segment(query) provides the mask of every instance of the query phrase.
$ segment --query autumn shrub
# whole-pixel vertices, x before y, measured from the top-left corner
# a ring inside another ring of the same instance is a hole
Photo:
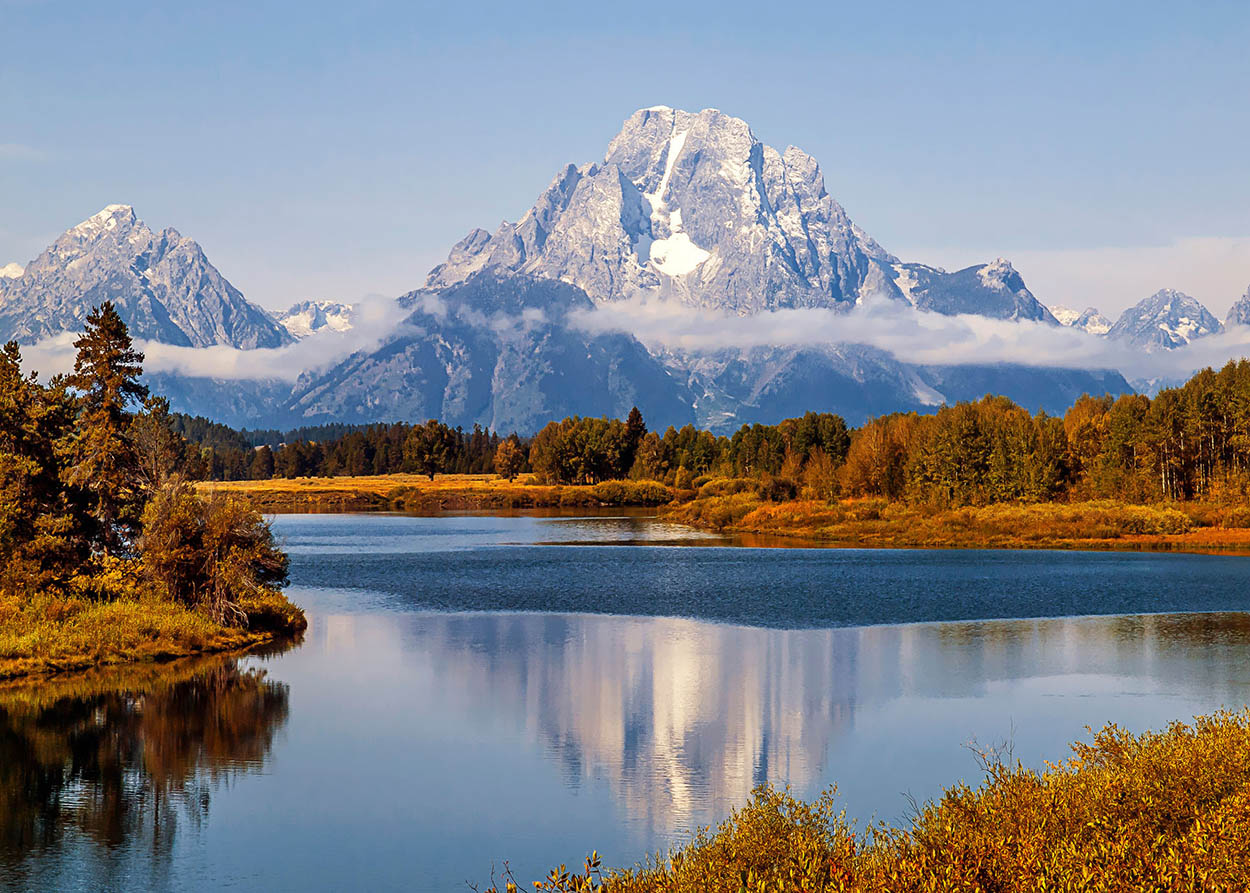
[[[761,502],[753,492],[740,492],[732,495],[698,498],[678,506],[665,515],[668,520],[693,526],[721,530],[731,527],[760,507]]]
[[[175,478],[151,497],[143,514],[143,532],[139,544],[146,576],[176,602],[204,610],[215,622],[244,626],[249,616],[240,603],[242,599],[273,593],[287,581],[288,558],[274,544],[272,532],[262,516],[241,499],[218,493],[201,499],[187,483]]]
[[[600,503],[609,506],[656,506],[671,502],[672,492],[661,483],[649,480],[618,480],[604,482],[594,485],[590,491],[591,498]]]
[[[761,477],[756,486],[757,495],[763,500],[771,502],[784,502],[797,499],[800,485],[791,477],[766,474]]]
[[[755,480],[744,478],[710,478],[700,485],[698,492],[699,497],[727,496],[745,492],[754,492],[757,484]]]
[[[714,829],[702,829],[684,846],[628,870],[604,870],[593,856],[579,873],[560,868],[532,886],[539,891],[618,893],[845,893],[857,891],[1000,893],[1004,891],[1193,891],[1250,889],[1250,712],[1220,713],[1138,736],[1111,724],[1075,747],[1072,759],[1034,771],[992,752],[982,754],[984,778],[980,785],[958,784],[919,810],[908,827],[879,825],[860,831],[838,811],[833,790],[806,804],[787,791],[759,788],[746,805]]]

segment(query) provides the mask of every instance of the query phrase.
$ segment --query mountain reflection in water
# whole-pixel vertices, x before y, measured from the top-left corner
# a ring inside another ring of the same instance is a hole
[[[778,630],[710,624],[686,619],[520,614],[428,614],[403,619],[401,650],[419,656],[447,702],[474,713],[510,716],[520,734],[557,762],[570,788],[597,777],[610,783],[612,798],[649,839],[662,839],[719,819],[746,800],[753,786],[766,782],[789,784],[809,795],[834,781],[850,785],[861,818],[878,808],[890,817],[901,808],[900,786],[874,791],[876,803],[866,803],[855,782],[863,770],[848,742],[878,734],[882,715],[893,705],[974,699],[999,711],[999,722],[984,723],[985,709],[961,718],[958,708],[924,727],[920,738],[879,743],[923,770],[899,772],[899,786],[912,774],[928,780],[924,794],[969,774],[975,763],[961,746],[974,736],[1006,735],[1049,714],[1077,716],[1063,698],[1101,698],[1106,714],[1090,722],[1117,720],[1140,726],[1138,710],[1105,709],[1105,701],[1150,694],[1171,710],[1171,695],[1197,696],[1208,705],[1241,706],[1250,685],[1250,617],[1238,614],[1073,618],[812,630]],[[1085,723],[1063,728],[1059,742],[1031,733],[1017,745],[1017,753],[1060,760]],[[861,710],[871,717],[866,729],[855,730]]]
[[[288,687],[268,680],[261,669],[241,669],[234,658],[212,658],[114,671],[0,689],[0,886],[61,887],[49,874],[64,864],[67,851],[85,851],[75,867],[74,886],[110,889],[138,873],[159,888],[179,825],[198,826],[208,815],[213,791],[240,775],[259,772],[288,716]],[[90,879],[81,874],[85,865],[96,866]]]

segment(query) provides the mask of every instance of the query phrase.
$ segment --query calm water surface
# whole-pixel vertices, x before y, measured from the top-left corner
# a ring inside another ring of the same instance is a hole
[[[275,525],[292,555],[292,597],[308,609],[312,625],[302,645],[275,655],[181,663],[43,690],[0,692],[0,885],[20,889],[364,889],[465,890],[507,859],[524,881],[597,847],[612,864],[629,864],[723,817],[761,781],[788,784],[808,796],[835,782],[851,816],[901,820],[911,795],[922,801],[977,771],[967,742],[1011,743],[1026,765],[1066,756],[1067,743],[1109,720],[1138,730],[1250,700],[1250,617],[1245,615],[1250,558],[1102,553],[750,549],[641,518],[412,517],[378,516],[280,516]]]

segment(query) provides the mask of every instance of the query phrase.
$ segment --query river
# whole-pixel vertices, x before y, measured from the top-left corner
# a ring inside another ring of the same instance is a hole
[[[183,662],[44,697],[0,697],[0,885],[23,889],[341,889],[466,890],[508,861],[524,883],[597,847],[608,864],[629,865],[726,816],[759,783],[787,784],[806,797],[836,783],[844,808],[859,821],[905,821],[912,798],[924,802],[955,781],[979,779],[973,747],[1007,747],[1028,766],[1066,758],[1069,743],[1108,721],[1139,731],[1223,707],[1240,708],[1250,699],[1250,558],[1169,554],[756,548],[641,517],[279,515],[274,528],[292,556],[290,596],[307,609],[311,624],[303,643],[275,654]]]

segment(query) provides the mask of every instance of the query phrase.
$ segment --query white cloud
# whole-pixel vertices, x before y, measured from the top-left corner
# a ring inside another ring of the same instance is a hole
[[[193,348],[141,341],[135,345],[145,353],[144,369],[149,372],[172,372],[188,376],[232,380],[257,380],[274,379],[294,382],[304,371],[326,368],[355,352],[376,347],[384,338],[396,334],[408,312],[389,298],[372,298],[355,305],[352,329],[342,333],[327,327],[292,345],[280,348],[243,350],[225,346]],[[72,369],[75,355],[73,344],[79,333],[62,333],[23,349],[25,366],[45,377]]]
[[[631,300],[573,313],[573,324],[589,332],[632,332],[651,348],[675,348],[699,352],[762,346],[818,346],[839,343],[864,344],[887,351],[903,362],[938,365],[1012,363],[1043,367],[1116,369],[1129,378],[1188,375],[1193,370],[1250,354],[1250,327],[1203,339],[1180,350],[1152,354],[1074,329],[1035,322],[998,320],[972,315],[945,316],[887,302],[870,302],[847,313],[823,309],[782,310],[748,317],[729,316],[662,301]]]

